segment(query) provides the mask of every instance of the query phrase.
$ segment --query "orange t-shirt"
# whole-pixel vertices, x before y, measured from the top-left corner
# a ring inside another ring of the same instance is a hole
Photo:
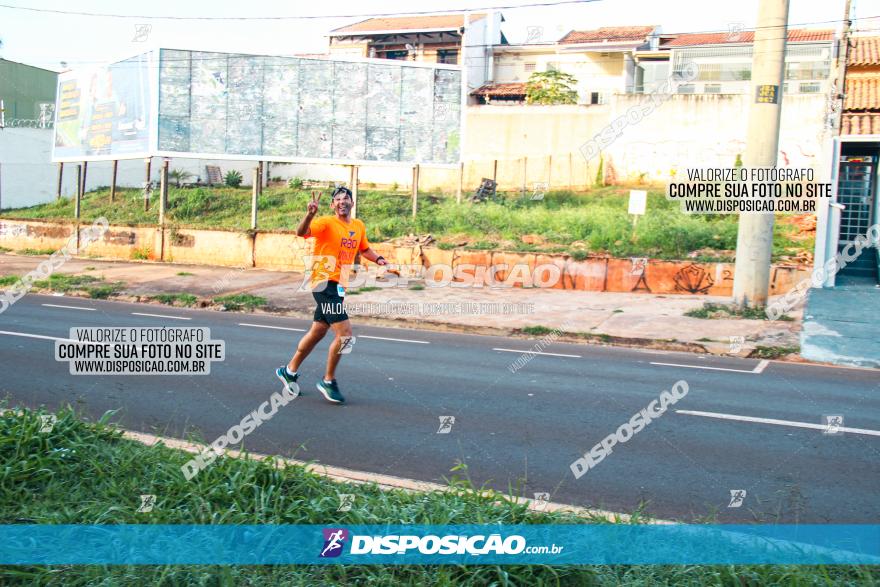
[[[323,216],[315,219],[311,222],[309,232],[307,236],[315,239],[311,280],[312,286],[323,281],[335,281],[344,286],[348,283],[348,272],[341,273],[341,268],[353,265],[355,257],[357,252],[367,250],[370,246],[365,233],[365,225],[360,219],[353,219],[348,223],[343,222],[335,216]]]

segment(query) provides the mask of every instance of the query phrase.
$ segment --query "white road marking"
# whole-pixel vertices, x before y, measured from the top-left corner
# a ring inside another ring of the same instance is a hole
[[[758,374],[762,373],[769,363],[769,361],[765,359],[766,360],[761,360],[758,364],[754,369],[753,372]]]
[[[694,365],[676,364],[672,363],[654,362],[650,362],[650,364],[655,365],[686,368],[710,370],[724,371],[728,372],[749,373],[753,374],[760,373],[760,371],[750,370],[745,370],[715,367]]]
[[[828,430],[828,425],[783,420],[777,419],[763,418],[710,412],[683,410],[675,410],[675,413],[721,419],[748,422],[770,424],[784,426],[822,430]],[[836,428],[840,431],[873,436],[880,436],[880,431],[867,429],[841,427]]]
[[[430,341],[425,341],[406,339],[391,338],[375,336],[363,335],[356,335],[356,338],[360,339],[361,338],[374,339],[381,340],[402,342],[424,344],[430,344]]]
[[[49,304],[43,303],[42,306],[60,308],[71,309],[89,311],[96,311],[96,309],[94,308],[82,307],[62,305],[53,304]]]
[[[555,353],[544,352],[525,350],[512,349],[500,348],[494,348],[491,350],[506,352],[513,352],[521,354],[526,354],[541,355],[562,357],[573,358],[582,358],[582,356],[569,354]]]
[[[291,331],[305,332],[306,329],[287,327],[273,326],[267,325],[263,325],[248,323],[239,323],[238,326],[246,326],[259,328],[272,329]]]
[[[132,315],[161,318],[183,320],[191,320],[191,317],[183,317],[167,315],[154,314],[150,313],[146,313],[132,312]]]

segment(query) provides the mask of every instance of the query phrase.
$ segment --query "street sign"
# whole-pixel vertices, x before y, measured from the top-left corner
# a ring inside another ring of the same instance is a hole
[[[628,214],[637,215],[644,215],[646,211],[646,207],[647,191],[643,190],[630,190]]]

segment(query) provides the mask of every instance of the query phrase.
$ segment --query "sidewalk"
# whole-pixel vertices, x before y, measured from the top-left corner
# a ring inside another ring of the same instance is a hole
[[[427,328],[504,335],[529,334],[520,330],[527,327],[547,329],[532,330],[531,335],[541,337],[557,329],[573,335],[563,336],[558,340],[577,338],[593,342],[747,356],[757,347],[798,347],[801,313],[788,322],[738,319],[702,319],[683,316],[685,312],[702,307],[705,302],[727,303],[729,298],[713,296],[640,294],[511,288],[505,289],[447,287],[416,289],[394,287],[361,292],[353,291],[345,298],[348,312],[354,320],[393,326]],[[121,295],[111,298],[129,301],[149,302],[148,296],[163,293],[191,293],[199,298],[198,307],[225,308],[211,299],[229,294],[247,294],[264,298],[268,303],[257,311],[311,318],[315,304],[309,291],[300,291],[303,273],[145,262],[127,262],[74,258],[59,267],[57,274],[91,275],[109,282],[124,282]],[[8,254],[0,254],[0,274],[21,276],[33,270],[45,257]],[[745,337],[741,349],[731,349],[731,337]],[[181,276],[180,271],[193,274]]]

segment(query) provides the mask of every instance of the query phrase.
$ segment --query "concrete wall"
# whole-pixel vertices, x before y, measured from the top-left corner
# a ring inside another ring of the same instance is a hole
[[[546,265],[557,266],[559,279],[551,284],[551,288],[568,290],[732,296],[733,265],[729,263],[696,263],[688,261],[674,261],[625,259],[595,256],[578,262],[567,255],[551,255],[497,251],[447,250],[392,245],[388,243],[374,243],[373,248],[393,263],[414,267],[417,274],[425,270],[436,281],[442,281],[439,265],[449,265],[458,282],[469,277],[484,281],[487,274],[494,272],[494,281],[504,281],[516,287],[534,287],[553,274]],[[311,244],[291,233],[277,232],[252,234],[232,231],[167,229],[163,231],[153,227],[137,227],[111,226],[101,239],[78,253],[118,259],[146,259],[181,263],[236,267],[260,267],[273,270],[303,271],[303,256],[310,254]],[[29,221],[3,220],[0,224],[0,246],[15,250],[30,249],[61,249],[73,233],[76,225]],[[774,265],[771,270],[771,295],[781,295],[810,275],[808,267]]]
[[[605,105],[575,106],[474,106],[467,108],[463,191],[474,192],[482,177],[492,177],[496,159],[500,189],[533,191],[537,184],[549,184],[549,189],[585,189],[595,182],[600,157],[587,162],[579,149],[614,120],[644,103],[646,96],[617,94]],[[672,171],[690,166],[733,166],[737,155],[744,152],[750,95],[676,95],[636,123],[627,125],[614,142],[602,151],[602,160],[606,179],[609,183],[638,181],[665,182]],[[18,207],[50,201],[54,197],[57,167],[50,163],[51,130],[7,129],[0,135],[1,207]],[[819,169],[825,101],[821,95],[788,95],[783,100],[779,166],[809,166]],[[349,182],[349,168],[337,165],[271,164],[268,176]],[[361,184],[399,185],[402,189],[412,185],[411,167],[363,167],[359,175]],[[459,186],[459,169],[422,168],[419,187],[424,190],[454,194]],[[205,164],[218,164],[224,172],[232,168],[241,171],[246,185],[250,184],[254,162],[220,162],[196,159],[173,159],[170,168],[181,168],[205,178]],[[118,186],[137,187],[143,183],[144,161],[120,161]],[[88,164],[88,188],[110,184],[110,162]],[[66,164],[63,195],[74,194],[75,164]],[[152,179],[158,182],[160,159],[154,159]]]

